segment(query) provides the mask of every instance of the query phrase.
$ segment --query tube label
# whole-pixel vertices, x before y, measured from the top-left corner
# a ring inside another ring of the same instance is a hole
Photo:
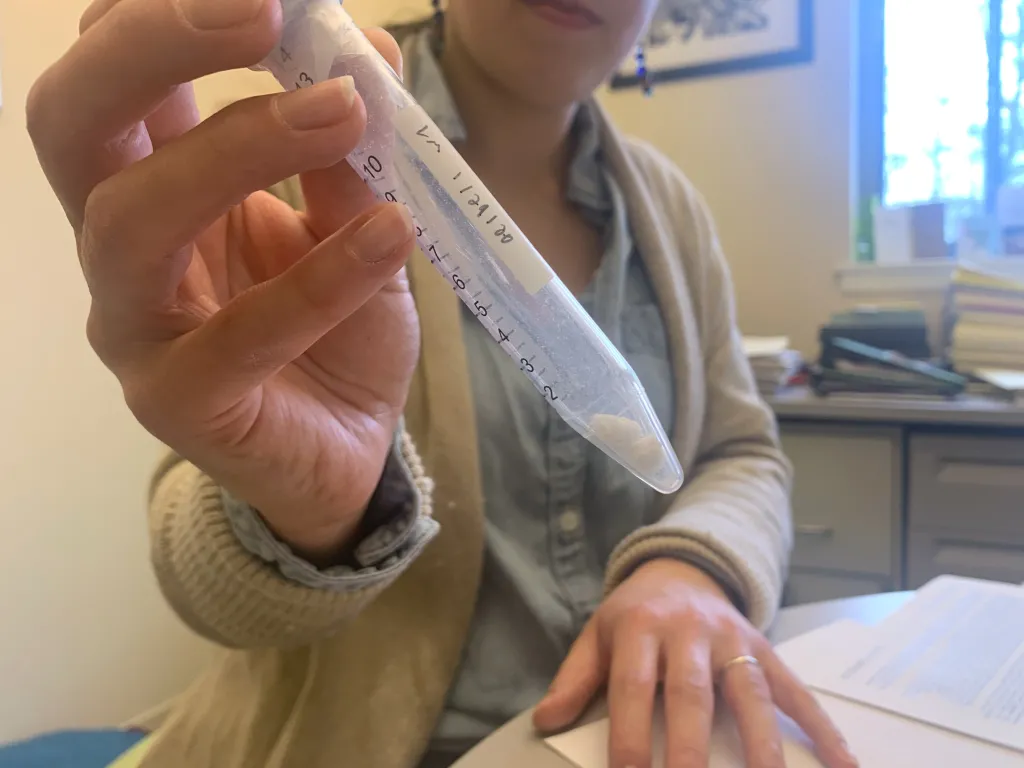
[[[400,110],[395,119],[395,128],[458,206],[469,221],[525,290],[533,296],[553,280],[554,273],[510,217],[422,108],[414,103]]]
[[[394,128],[425,165],[517,282],[532,296],[554,279],[553,271],[428,115],[413,99],[409,98],[395,116],[379,114],[378,119],[394,120]],[[380,76],[388,81],[392,75],[386,62],[377,55],[342,8],[339,0],[295,0],[286,6],[287,17],[282,41],[258,68],[270,71],[287,90],[310,87],[330,78],[339,57],[356,55],[362,67],[378,67]],[[373,83],[373,78],[357,77],[357,85],[369,108],[387,94],[367,93],[367,82]],[[346,68],[352,70],[354,66],[350,60]],[[372,118],[368,132],[374,128]]]

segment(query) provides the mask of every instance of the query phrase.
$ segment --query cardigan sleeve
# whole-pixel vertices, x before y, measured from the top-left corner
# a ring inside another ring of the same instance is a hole
[[[792,468],[781,449],[774,414],[758,393],[737,326],[731,276],[706,204],[673,166],[667,197],[682,214],[676,218],[686,246],[687,271],[700,323],[706,402],[696,458],[685,482],[660,521],[633,533],[613,552],[607,576],[609,589],[617,585],[642,563],[657,557],[676,557],[697,564],[721,582],[734,597],[752,624],[763,630],[772,623],[780,602],[792,544],[792,519],[790,501]],[[669,162],[659,157],[656,161],[664,174]]]
[[[161,463],[151,486],[149,513],[152,563],[163,595],[181,619],[197,633],[220,645],[233,648],[285,647],[308,644],[332,633],[354,617],[404,572],[439,530],[432,516],[432,485],[407,433],[400,434],[366,516],[382,522],[355,547],[353,564],[319,572],[296,557],[263,526],[249,508],[227,495],[208,475],[173,453]]]

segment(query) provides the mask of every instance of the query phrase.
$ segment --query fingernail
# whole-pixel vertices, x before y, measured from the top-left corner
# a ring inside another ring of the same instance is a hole
[[[371,265],[384,261],[394,254],[396,250],[412,239],[412,221],[410,213],[403,204],[390,204],[382,209],[358,229],[349,240],[348,249],[352,256],[358,260]]]
[[[341,123],[351,114],[356,92],[353,78],[349,75],[340,78],[332,79],[308,88],[301,89],[283,94],[277,97],[275,104],[281,119],[292,129],[298,131],[307,131],[325,128]]]
[[[241,25],[255,18],[267,0],[179,0],[180,7],[187,21],[195,28],[206,31],[222,30]]]

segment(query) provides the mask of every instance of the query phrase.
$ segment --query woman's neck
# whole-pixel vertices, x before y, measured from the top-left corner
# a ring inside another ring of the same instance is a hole
[[[488,183],[499,178],[503,183],[519,187],[556,182],[561,186],[571,154],[570,136],[577,105],[573,104],[552,108],[529,103],[501,86],[477,65],[453,35],[449,34],[441,58],[441,66],[465,127],[467,139],[458,147],[469,163]]]

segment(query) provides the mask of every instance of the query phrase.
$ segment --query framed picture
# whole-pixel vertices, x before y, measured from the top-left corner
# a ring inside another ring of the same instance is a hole
[[[661,0],[644,43],[647,70],[652,83],[719,75],[808,62],[813,59],[813,0]],[[635,58],[630,57],[613,79],[612,88],[622,88],[640,85]]]

